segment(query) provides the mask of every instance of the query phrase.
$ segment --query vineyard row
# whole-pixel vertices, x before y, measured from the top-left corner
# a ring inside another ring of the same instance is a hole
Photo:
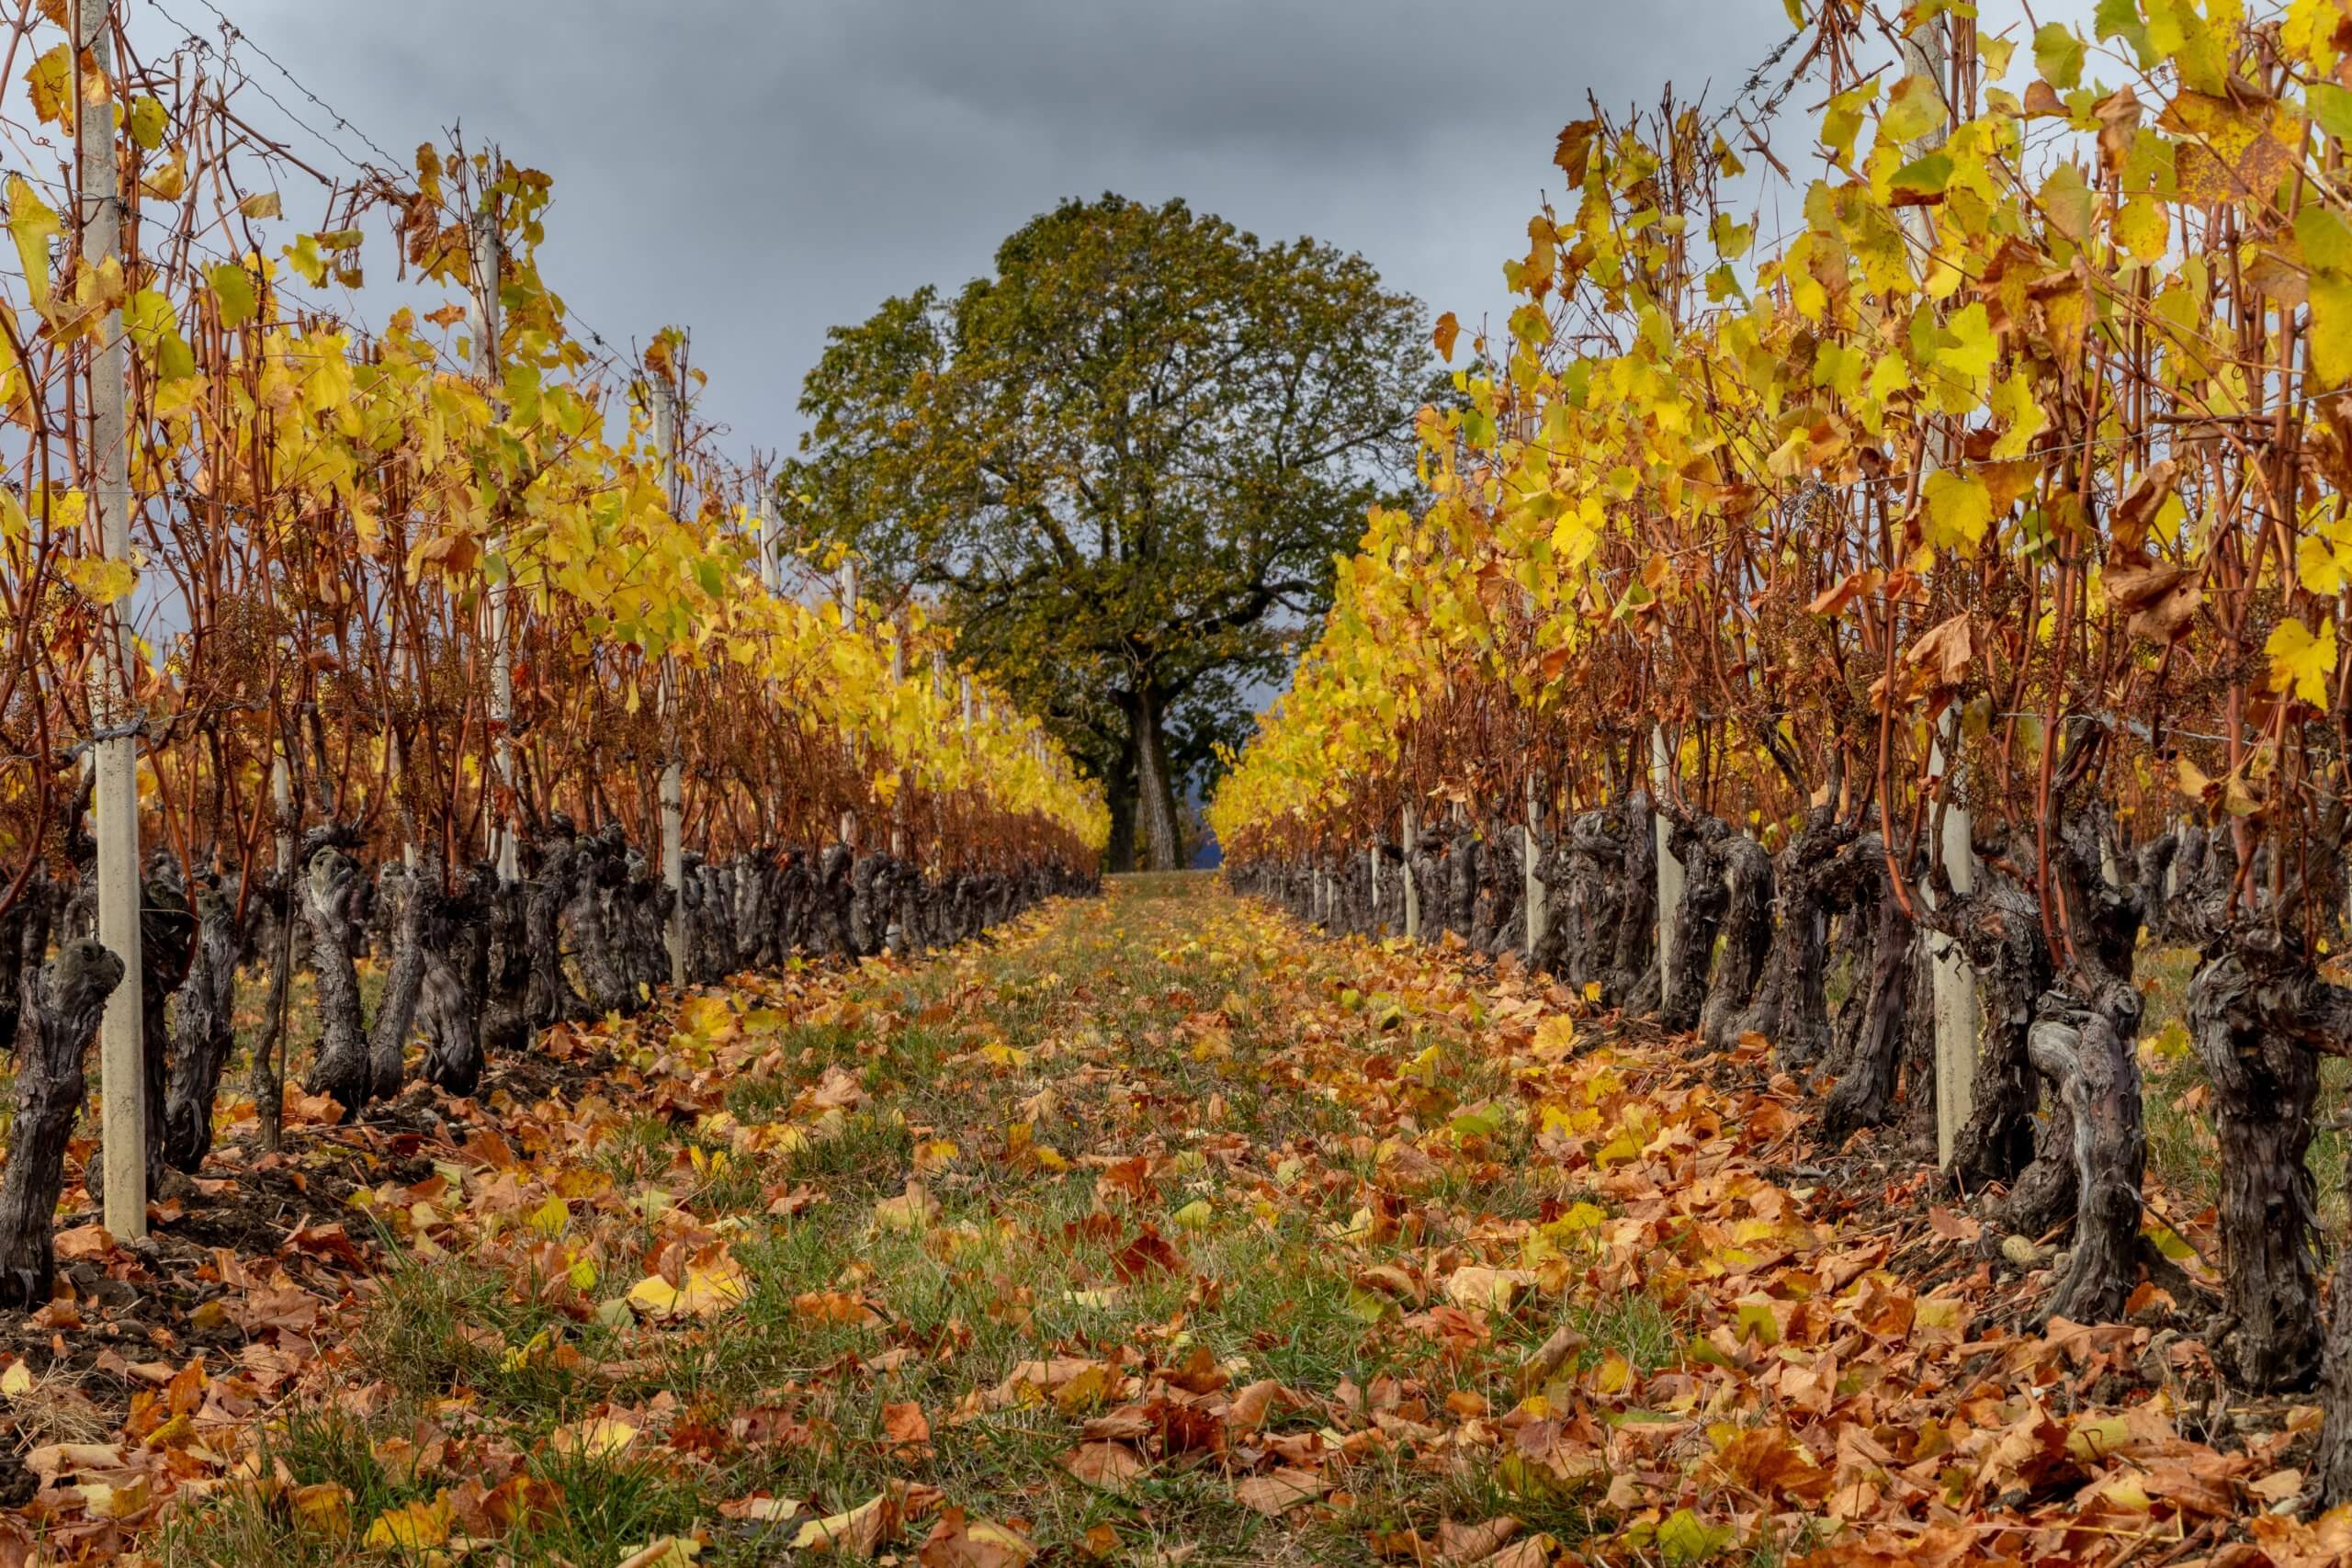
[[[252,1084],[265,1147],[276,1147],[288,1061],[314,1043],[307,1083],[351,1112],[401,1089],[415,1037],[433,1084],[469,1094],[490,1050],[525,1050],[537,1028],[642,1009],[655,992],[811,953],[855,957],[958,942],[1048,895],[1088,886],[1108,827],[1098,795],[1038,726],[967,672],[914,605],[862,603],[848,562],[805,560],[783,547],[767,474],[729,468],[695,422],[690,339],[666,329],[627,364],[574,320],[540,271],[548,178],[463,144],[419,148],[413,167],[323,175],[332,160],[265,136],[233,62],[196,41],[142,59],[108,0],[28,6],[2,51],[33,119],[8,122],[5,207],[15,267],[0,275],[0,1038],[17,1042],[18,1111],[0,1192],[0,1302],[40,1304],[51,1286],[51,1232],[94,1032],[100,1036],[105,1138],[89,1179],[119,1238],[142,1236],[153,1186],[204,1158],[232,1043],[238,967],[259,964],[270,987]],[[372,332],[355,314],[369,267],[407,303]],[[363,1010],[355,957],[370,946],[385,965],[381,999]],[[315,976],[315,1042],[289,997],[304,966]],[[285,221],[290,200],[320,203],[315,228]]]
[[[1292,683],[1222,784],[1210,815],[1238,881],[1338,930],[1451,935],[1485,951],[1517,949],[1602,1002],[1725,1050],[1754,1035],[1815,1100],[1824,1137],[1912,1138],[1986,1214],[1988,1244],[2070,1234],[2039,1311],[2078,1322],[2170,1319],[2206,1339],[2219,1375],[2257,1393],[2323,1387],[2327,1416],[2315,1490],[2352,1499],[2352,1247],[2322,1235],[2311,1154],[2325,1056],[2352,1055],[2352,996],[2330,965],[2345,932],[2352,639],[2352,6],[2114,0],[2088,24],[1994,36],[1964,6],[1826,4],[1736,100],[1578,119],[1555,148],[1567,203],[1538,212],[1504,272],[1518,299],[1507,321],[1470,333],[1442,318],[1438,349],[1470,348],[1451,404],[1422,413],[1424,503],[1376,513]],[[2195,950],[2183,1012],[2217,1151],[2222,1300],[2173,1266],[2148,1168],[2143,1069],[2144,958],[2155,943]],[[1793,130],[1776,111],[1797,98],[1820,107]],[[1852,993],[1833,1010],[1826,976],[1842,968]]]

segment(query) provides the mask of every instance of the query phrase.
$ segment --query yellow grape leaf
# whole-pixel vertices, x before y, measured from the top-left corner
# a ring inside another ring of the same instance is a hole
[[[2319,380],[2332,388],[2352,378],[2352,276],[2315,273],[2309,281],[2309,305],[2311,316],[2310,344],[2312,371]]]
[[[2041,77],[2060,92],[2070,91],[2079,85],[2085,59],[2085,47],[2079,36],[2062,24],[2052,22],[2041,26],[2034,35],[2033,47],[2036,68]]]
[[[2209,206],[2224,202],[2267,201],[2297,163],[2304,131],[2301,118],[2290,106],[2267,100],[2242,105],[2232,98],[2185,90],[2175,96],[2157,121],[2159,128],[2185,139],[2175,153],[2177,199],[2189,205]]]
[[[1962,547],[1972,553],[1985,536],[1993,512],[1990,491],[1982,480],[1955,469],[1942,469],[1929,475],[1923,485],[1929,525],[1924,531],[1928,544],[1939,549]]]
[[[414,1501],[386,1511],[377,1517],[365,1534],[364,1544],[373,1550],[399,1550],[417,1554],[442,1546],[451,1536],[455,1517],[455,1505],[447,1490],[439,1492],[431,1502]]]
[[[1913,142],[1944,124],[1948,116],[1939,85],[1928,75],[1909,75],[1895,84],[1880,118],[1880,141],[1898,144]]]
[[[711,1265],[689,1265],[684,1286],[674,1286],[658,1273],[640,1280],[628,1292],[628,1301],[654,1316],[712,1316],[740,1305],[749,1296],[748,1280],[731,1259],[723,1258]]]
[[[1980,388],[1986,383],[1999,347],[1992,331],[1987,307],[1979,301],[1952,315],[1946,323],[1946,330],[1954,342],[1941,348],[1936,359],[1939,367]]]
[[[2169,240],[2169,220],[2163,207],[2152,197],[2141,196],[2132,197],[2116,213],[2109,225],[2115,241],[2138,262],[2154,263],[2163,258]]]
[[[71,46],[62,41],[36,59],[27,70],[26,87],[38,119],[64,126],[72,118],[75,105],[72,88],[73,64]]]
[[[2336,28],[2345,17],[2339,0],[2292,0],[2281,27],[2281,40],[2289,50],[2312,66],[2318,74],[2331,73],[2338,55],[2333,42]]]
[[[632,1445],[639,1434],[639,1427],[611,1416],[599,1416],[557,1429],[551,1436],[550,1442],[560,1450],[591,1460],[605,1460],[618,1454]]]
[[[2061,164],[2044,179],[2037,197],[2052,227],[2067,238],[2080,243],[2087,238],[2090,232],[2097,199],[2081,170],[2073,164]]]
[[[67,559],[62,567],[62,575],[89,600],[98,604],[111,604],[129,597],[136,587],[136,572],[128,561],[104,557],[77,557]]]
[[[1656,1541],[1666,1562],[1674,1565],[1694,1563],[1713,1555],[1728,1546],[1737,1536],[1737,1529],[1731,1524],[1711,1525],[1688,1507],[1679,1508],[1657,1527]]]
[[[2317,706],[2325,706],[2328,680],[2334,672],[2338,650],[2333,621],[2323,621],[2316,637],[2300,620],[2290,618],[2279,622],[2265,643],[2265,652],[2270,661],[2269,684],[2274,691],[2292,690],[2297,698]]]
[[[206,269],[208,281],[220,304],[221,322],[224,329],[233,330],[253,320],[257,313],[257,299],[251,275],[243,266],[232,263],[219,263]]]
[[[18,1360],[8,1367],[5,1373],[0,1373],[0,1393],[12,1398],[31,1392],[34,1381],[28,1367],[24,1361]]]
[[[922,1184],[910,1180],[900,1196],[877,1201],[872,1211],[876,1224],[882,1228],[908,1233],[918,1233],[928,1228],[939,1213],[939,1205]]]
[[[2324,597],[2333,597],[2352,583],[2352,576],[2341,546],[2332,546],[2330,540],[2316,534],[2306,534],[2299,540],[2296,559],[2297,580],[2306,591]]]
[[[130,102],[127,116],[127,126],[135,142],[143,150],[152,152],[160,147],[168,121],[166,112],[157,98],[151,95],[140,95]]]
[[[187,161],[184,150],[175,149],[164,164],[142,175],[141,181],[141,190],[165,203],[178,201],[187,189]]]
[[[2340,274],[2352,274],[2352,228],[2339,216],[2326,208],[2313,205],[2298,215],[2294,227],[2296,244],[2308,269]]]
[[[319,1483],[296,1487],[289,1499],[296,1517],[313,1530],[331,1539],[340,1539],[348,1535],[351,1526],[350,1511],[353,1495],[349,1489],[337,1483]]]
[[[844,1556],[866,1558],[897,1535],[902,1511],[895,1495],[887,1490],[858,1507],[803,1524],[792,1542],[794,1551],[820,1553],[836,1552]]]
[[[62,231],[58,215],[44,204],[28,181],[11,174],[6,181],[8,208],[8,224],[34,308],[45,313],[51,293],[50,241]]]

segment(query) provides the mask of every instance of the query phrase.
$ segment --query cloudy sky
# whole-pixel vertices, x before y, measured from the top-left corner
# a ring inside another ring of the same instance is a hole
[[[1612,106],[1655,102],[1663,84],[1725,98],[1790,31],[1780,0],[1490,0],[1476,8],[1408,0],[217,0],[245,33],[382,147],[401,155],[453,124],[555,176],[547,273],[587,323],[613,339],[642,338],[673,319],[694,329],[695,360],[713,378],[704,410],[730,425],[733,456],[795,440],[797,389],[831,325],[862,319],[888,295],[980,273],[1001,237],[1062,197],[1115,191],[1148,201],[1178,196],[1268,236],[1308,233],[1367,255],[1391,281],[1468,322],[1501,304],[1499,265],[1557,173],[1549,163],[1555,135],[1595,91]],[[135,32],[149,50],[218,25],[200,0],[129,0]],[[334,126],[248,51],[247,69],[321,130]],[[316,197],[288,188],[288,219],[307,222]]]
[[[217,4],[250,39],[240,54],[257,83],[361,159],[374,156],[252,52],[263,49],[380,147],[401,156],[454,126],[556,178],[547,273],[588,325],[624,346],[672,321],[689,326],[711,387],[702,412],[727,423],[735,457],[797,439],[797,392],[831,325],[864,319],[888,295],[981,273],[1000,238],[1065,197],[1182,197],[1268,236],[1312,235],[1366,254],[1391,281],[1469,324],[1505,309],[1498,268],[1558,174],[1549,162],[1555,133],[1596,92],[1610,107],[1654,104],[1665,84],[1722,104],[1790,31],[1782,0],[1488,0],[1477,6],[1407,0],[125,0],[133,31],[152,55],[193,30],[218,45]],[[1984,27],[1994,31],[2022,15],[2021,0],[1987,0]],[[2041,20],[2087,14],[2092,0],[2041,0]],[[289,218],[301,222],[316,197],[289,189]]]

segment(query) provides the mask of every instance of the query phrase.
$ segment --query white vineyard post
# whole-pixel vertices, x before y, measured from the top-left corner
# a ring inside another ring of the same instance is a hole
[[[665,657],[662,671],[662,702],[665,722],[667,754],[660,784],[662,876],[673,897],[665,932],[673,987],[683,988],[686,980],[687,948],[684,899],[683,774],[676,729],[676,677],[673,660]],[[652,408],[653,441],[658,456],[660,487],[664,502],[674,517],[679,506],[676,467],[677,413],[674,390],[659,369],[649,378]]]
[[[1928,936],[1931,960],[1939,1164],[1949,1167],[1959,1133],[1973,1111],[1977,1001],[1974,973],[1954,942],[1939,933]],[[1968,813],[1956,803],[1958,734],[1949,709],[1931,744],[1930,772],[1947,776],[1941,853],[1953,892],[1966,895],[1973,884],[1973,831]],[[1937,19],[1905,35],[1900,49],[1905,73],[1941,84],[1946,76],[1947,52],[1943,21]],[[1926,208],[1908,208],[1902,219],[1919,257],[1931,255],[1936,243],[1933,224]],[[1945,140],[1946,128],[1939,124],[1905,146],[1906,157],[1923,157]],[[1941,465],[1943,440],[1930,436],[1922,459],[1930,468]]]
[[[1652,764],[1651,768],[1652,812],[1657,867],[1657,961],[1662,990],[1670,969],[1677,939],[1679,907],[1685,878],[1685,867],[1670,852],[1671,831],[1668,819],[1660,805],[1666,797],[1672,775],[1673,756],[1662,727],[1653,727],[1651,738]]]
[[[842,561],[841,592],[839,607],[839,623],[842,631],[850,632],[855,629],[858,576],[855,558],[847,558]],[[854,861],[857,835],[857,818],[854,808],[845,808],[842,814],[840,836],[842,842]],[[854,775],[859,761],[858,747],[854,735],[844,739],[844,750]]]
[[[106,1003],[101,1033],[104,1224],[118,1240],[147,1235],[142,980],[136,739],[130,671],[136,656],[126,595],[103,609],[105,644],[91,668],[90,685],[99,941],[123,962],[123,976]],[[78,0],[75,41],[104,85],[103,93],[81,93],[76,139],[83,263],[94,271],[109,262],[119,266],[122,205],[114,128],[119,89],[112,73],[108,0]],[[90,387],[90,507],[96,515],[97,541],[107,560],[130,566],[129,466],[126,435],[126,359],[120,310],[108,309],[96,336]]]
[[[387,773],[391,799],[396,806],[406,806],[410,801],[405,784],[405,754],[397,730],[387,718],[385,728],[385,743],[387,757]],[[419,847],[412,832],[404,837],[401,848],[402,867],[409,872],[415,872],[419,860]],[[402,817],[402,826],[410,826],[410,818]]]
[[[763,481],[758,513],[760,527],[760,579],[771,594],[781,595],[783,592],[783,571],[779,550],[782,525],[772,485]]]
[[[1408,941],[1419,941],[1420,928],[1420,916],[1419,892],[1414,872],[1414,848],[1418,840],[1418,815],[1414,807],[1408,803],[1403,809],[1401,827],[1404,843],[1403,877],[1403,909],[1405,935]]]
[[[515,762],[513,734],[513,682],[510,625],[513,582],[510,562],[487,593],[492,662],[489,718],[492,738],[493,775],[500,804],[492,815],[492,851],[498,876],[503,883],[519,879],[519,850],[515,807]],[[500,394],[503,381],[499,351],[501,329],[498,290],[503,254],[495,188],[485,191],[472,221],[474,370],[490,401],[493,420],[504,421],[508,411]],[[492,552],[503,554],[506,541],[502,531],[492,542]],[[494,158],[492,168],[493,188],[499,165]]]
[[[1375,843],[1366,852],[1369,886],[1369,902],[1372,933],[1375,938],[1379,934],[1381,904],[1380,879],[1380,854],[1375,836]]]
[[[1548,931],[1548,889],[1539,874],[1540,838],[1542,824],[1542,804],[1535,776],[1531,773],[1526,784],[1526,820],[1522,830],[1523,898],[1526,953],[1532,960]]]
[[[894,860],[904,862],[908,844],[905,822],[904,795],[900,793],[893,796],[890,852]],[[890,649],[890,674],[894,693],[904,681],[904,648],[902,638],[894,626]]]
[[[1959,1134],[1972,1115],[1977,1025],[1976,976],[1955,942],[1939,932],[1928,936],[1932,977],[1939,1165],[1949,1167]],[[1953,893],[1965,896],[1973,888],[1974,872],[1972,818],[1956,798],[1962,775],[1955,757],[1958,742],[1954,713],[1948,709],[1931,744],[1930,770],[1944,778],[1945,803],[1940,851]],[[1923,892],[1932,904],[1932,893]]]

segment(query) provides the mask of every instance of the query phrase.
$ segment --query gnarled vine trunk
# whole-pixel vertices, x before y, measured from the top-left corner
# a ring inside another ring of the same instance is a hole
[[[92,940],[75,939],[62,944],[54,961],[22,974],[15,1114],[5,1171],[0,1173],[0,1305],[28,1309],[47,1303],[54,1279],[53,1223],[63,1183],[63,1162],[74,1123],[87,1091],[83,1062],[109,996],[124,976],[122,960]]]
[[[1838,1080],[1824,1104],[1822,1118],[1825,1135],[1835,1145],[1863,1127],[1883,1124],[1893,1113],[1899,1074],[1909,1038],[1917,944],[1915,921],[1905,908],[1902,891],[1885,873],[1883,845],[1874,834],[1856,845],[1861,860],[1856,897],[1869,897],[1875,905],[1867,972],[1857,992],[1860,1019]],[[1914,1080],[1915,1097],[1921,1087]]]
[[[234,1043],[233,1006],[238,943],[231,899],[220,889],[207,886],[198,892],[197,948],[174,1005],[175,1035],[164,1114],[164,1157],[174,1168],[191,1173],[198,1168],[213,1144],[212,1118],[219,1083]]]
[[[356,863],[337,847],[328,844],[316,848],[307,860],[300,886],[302,914],[310,931],[321,1033],[313,1065],[304,1085],[310,1093],[331,1095],[343,1108],[346,1119],[363,1107],[370,1097],[372,1072],[352,948],[354,928],[347,910],[359,873]]]

